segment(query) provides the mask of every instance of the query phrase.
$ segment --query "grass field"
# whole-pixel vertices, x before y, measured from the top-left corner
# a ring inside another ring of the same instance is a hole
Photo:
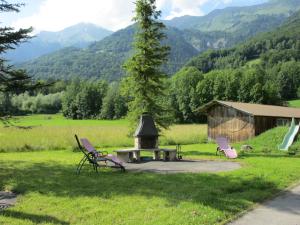
[[[116,147],[120,146],[125,147],[129,147],[133,146],[133,137],[128,135],[128,122],[125,120],[115,120],[111,121],[105,120],[69,120],[64,118],[60,115],[36,115],[34,116],[18,117],[14,118],[9,121],[12,126],[6,127],[2,125],[0,128],[0,152],[19,151],[46,150],[50,149],[52,150],[75,149],[76,145],[74,134],[87,138],[97,147]],[[171,126],[169,130],[163,131],[159,142],[163,145],[188,144],[204,143],[207,138],[207,125],[177,125]]]
[[[272,155],[246,154],[238,160],[244,167],[234,172],[193,174],[177,174],[167,175],[148,173],[123,173],[106,169],[97,175],[90,168],[86,167],[79,176],[75,175],[75,165],[81,159],[81,154],[67,150],[63,151],[51,151],[19,153],[0,153],[0,189],[14,191],[20,194],[17,205],[12,208],[0,213],[0,224],[10,225],[51,224],[134,224],[177,224],[181,225],[188,224],[223,224],[251,206],[266,199],[300,179],[300,158],[283,155]],[[215,157],[215,144],[183,145],[184,158],[225,160],[223,157]]]
[[[0,190],[14,191],[19,194],[17,205],[0,213],[0,224],[10,225],[53,224],[115,224],[119,225],[144,224],[171,225],[200,224],[207,225],[224,224],[255,204],[269,198],[300,179],[300,156],[289,156],[286,152],[278,151],[277,146],[289,128],[280,126],[246,142],[234,144],[235,149],[239,149],[242,144],[250,144],[255,148],[250,152],[241,152],[238,161],[243,166],[239,170],[221,173],[173,174],[134,173],[130,172],[123,173],[109,169],[102,169],[99,174],[94,173],[89,167],[85,167],[79,176],[75,174],[76,165],[82,156],[81,152],[73,151],[75,144],[73,137],[74,133],[87,137],[98,147],[107,146],[107,150],[111,152],[118,146],[132,146],[132,137],[126,137],[128,123],[124,120],[114,121],[77,121],[67,120],[58,115],[53,116],[41,115],[29,117],[19,118],[11,122],[17,127],[0,127],[0,143],[2,151],[29,151],[0,153]],[[160,138],[165,145],[179,143],[184,144],[206,142],[206,125],[174,125]],[[204,144],[182,145],[184,159],[227,160],[222,156],[215,156],[216,144]],[[45,150],[39,153],[31,150]]]
[[[293,107],[300,108],[300,100],[291,100],[293,101],[289,101],[288,103],[290,107]]]

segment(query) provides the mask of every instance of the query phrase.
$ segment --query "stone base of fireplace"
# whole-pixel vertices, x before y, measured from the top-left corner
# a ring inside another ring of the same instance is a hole
[[[134,146],[137,149],[158,149],[158,138],[156,137],[135,137]]]
[[[137,149],[133,148],[135,149],[127,149],[117,150],[113,151],[116,152],[119,159],[124,162],[140,162],[140,153],[141,151],[145,151],[152,152],[153,154],[153,160],[157,161],[163,159],[161,160],[168,161],[176,161],[177,159],[177,150],[175,149],[161,149],[157,148],[153,149]],[[161,158],[161,153],[163,153],[162,157]]]

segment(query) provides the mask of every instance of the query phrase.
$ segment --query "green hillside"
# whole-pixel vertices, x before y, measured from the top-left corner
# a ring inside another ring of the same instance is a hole
[[[263,65],[269,64],[274,65],[282,61],[299,60],[300,56],[299,52],[300,48],[300,12],[297,12],[282,26],[271,32],[261,34],[231,49],[208,51],[191,59],[187,66],[194,66],[206,73],[212,70],[219,69],[227,69],[238,68],[245,65],[250,61],[260,59]]]

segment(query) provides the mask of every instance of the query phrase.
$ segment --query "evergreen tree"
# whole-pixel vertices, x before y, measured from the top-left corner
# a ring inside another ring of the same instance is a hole
[[[1,56],[8,50],[14,49],[19,43],[26,41],[29,37],[30,39],[29,34],[32,30],[32,28],[24,29],[20,29],[16,31],[11,27],[0,27],[0,92],[12,92],[16,93],[39,86],[38,84],[33,85],[30,78],[24,70],[18,70],[7,64],[6,60]],[[19,12],[19,8],[23,5],[21,4],[11,4],[4,0],[0,0],[0,13],[7,12]]]
[[[146,112],[153,116],[154,119],[157,124],[162,127],[167,127],[170,123],[169,108],[166,104],[165,97],[165,81],[166,75],[161,71],[161,67],[167,60],[170,48],[161,44],[162,40],[166,38],[166,37],[162,30],[165,28],[164,24],[158,21],[161,12],[156,10],[155,0],[137,0],[136,3],[135,16],[133,19],[137,25],[137,31],[135,35],[134,46],[134,55],[126,62],[124,66],[128,74],[126,85],[133,100],[129,104],[129,117],[133,125],[137,123],[138,119],[141,114]]]

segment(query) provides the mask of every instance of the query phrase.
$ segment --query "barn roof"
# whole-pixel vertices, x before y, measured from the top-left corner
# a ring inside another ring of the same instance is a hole
[[[237,110],[241,111],[254,116],[264,116],[275,117],[292,118],[292,117],[296,118],[300,118],[300,108],[285,107],[281,106],[267,105],[258,104],[246,103],[236,102],[220,101],[216,100],[207,104],[200,108],[199,107],[199,112],[207,112],[208,109],[216,105],[222,105],[233,108]]]

